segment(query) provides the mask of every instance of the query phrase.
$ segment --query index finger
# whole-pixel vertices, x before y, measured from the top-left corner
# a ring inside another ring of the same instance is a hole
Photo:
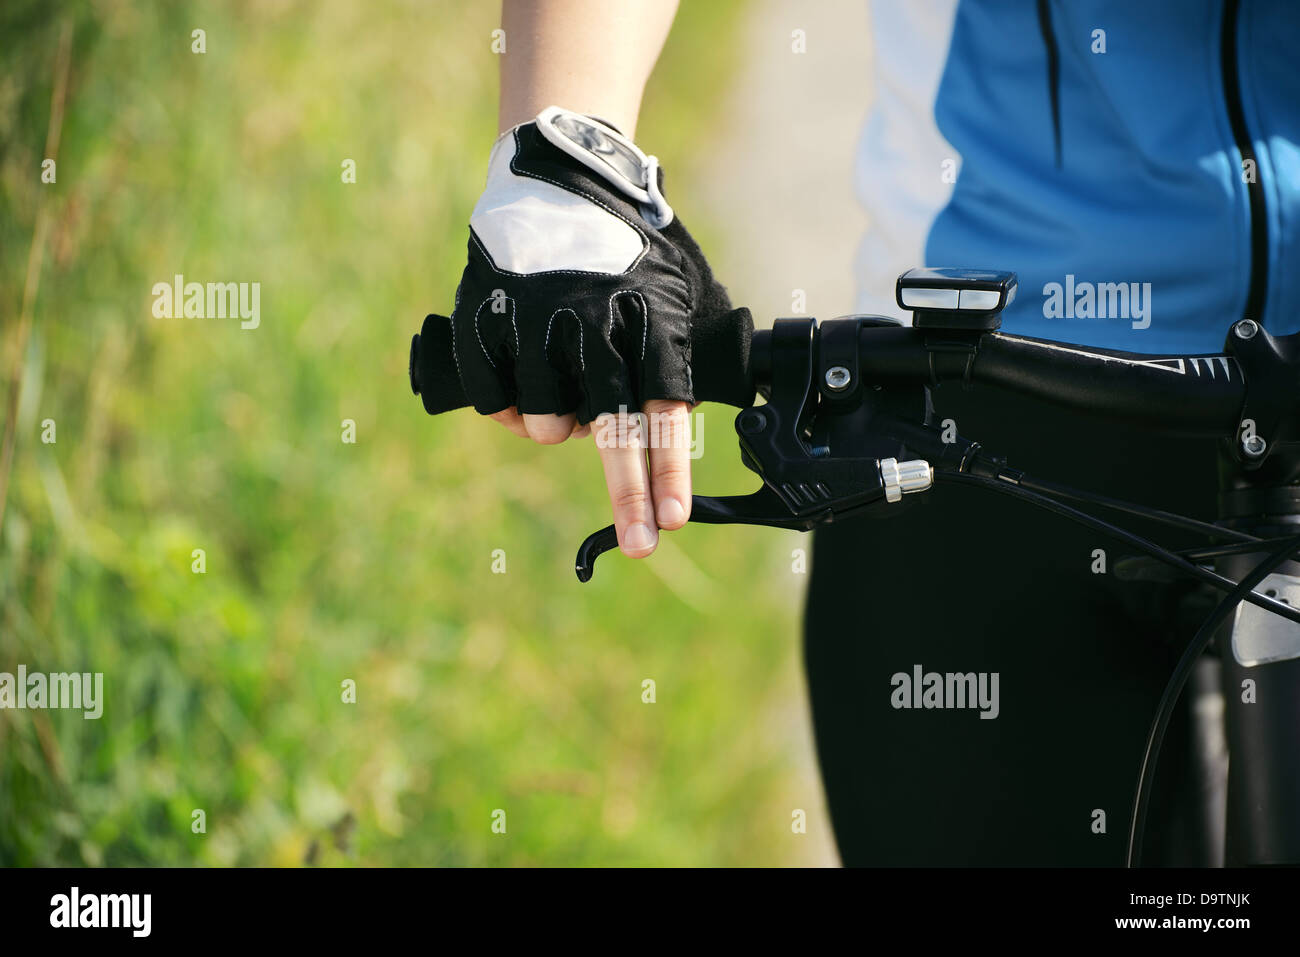
[[[689,407],[686,402],[667,400],[648,400],[643,408],[649,419],[649,468],[653,503],[658,526],[662,529],[670,530],[680,528],[688,521],[692,503],[690,430]]]
[[[604,413],[593,422],[593,432],[602,462],[620,548],[628,557],[639,558],[651,554],[659,542],[644,447],[644,435],[640,415]]]

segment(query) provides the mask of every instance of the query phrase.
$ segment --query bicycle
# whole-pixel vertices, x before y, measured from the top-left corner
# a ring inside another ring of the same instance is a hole
[[[753,335],[748,360],[755,392],[766,401],[742,409],[734,419],[743,463],[764,481],[758,492],[736,496],[693,496],[692,523],[749,524],[803,530],[893,507],[939,483],[963,484],[1019,499],[1117,539],[1145,557],[1116,563],[1116,574],[1141,579],[1155,562],[1224,594],[1182,652],[1156,709],[1138,776],[1129,824],[1126,864],[1138,866],[1157,759],[1178,698],[1202,655],[1214,646],[1221,660],[1229,753],[1223,860],[1233,866],[1300,864],[1300,578],[1281,570],[1300,558],[1300,335],[1274,337],[1251,318],[1232,323],[1221,355],[1148,355],[1085,347],[1001,333],[1001,314],[1017,292],[1015,273],[962,269],[913,269],[898,278],[897,304],[914,315],[911,326],[880,316],[781,319]],[[1220,515],[1212,524],[1028,476],[979,444],[936,425],[929,390],[950,379],[996,387],[1060,407],[1221,440]],[[1204,536],[1212,545],[1172,551],[1075,506],[1099,507]],[[618,545],[612,525],[589,536],[578,550],[575,569],[580,582],[591,580],[597,556]],[[411,388],[418,393],[419,335],[412,341]],[[1254,701],[1243,702],[1242,682],[1253,682]]]

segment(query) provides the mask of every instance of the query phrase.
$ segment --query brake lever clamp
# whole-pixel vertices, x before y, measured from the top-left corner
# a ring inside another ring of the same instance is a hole
[[[859,338],[864,325],[897,324],[881,317],[856,316],[827,321],[819,331],[815,318],[777,319],[769,336],[770,384],[767,403],[744,408],[734,419],[744,464],[762,478],[765,485],[750,495],[716,497],[694,495],[690,522],[709,524],[747,524],[809,531],[817,526],[860,514],[881,501],[896,502],[906,493],[927,490],[933,482],[933,470],[927,460],[907,460],[908,434],[917,435],[916,427],[905,427],[886,410],[872,420],[885,427],[872,430],[867,447],[852,448],[846,455],[837,455],[825,437],[833,432],[826,420],[853,414],[871,403],[858,372]],[[590,581],[597,556],[618,546],[615,528],[611,525],[589,536],[579,548],[574,568],[580,581]]]

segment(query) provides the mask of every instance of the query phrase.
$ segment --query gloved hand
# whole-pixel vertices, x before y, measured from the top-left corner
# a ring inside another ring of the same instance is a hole
[[[468,263],[458,289],[452,318],[430,315],[411,344],[411,385],[431,415],[467,405],[540,442],[561,441],[594,419],[623,551],[636,557],[651,552],[657,540],[657,527],[673,528],[685,523],[690,509],[689,448],[651,448],[647,474],[644,444],[625,414],[640,412],[664,418],[665,425],[649,434],[684,439],[689,405],[706,399],[747,406],[755,394],[747,370],[752,321],[747,309],[733,309],[694,240],[663,197],[659,164],[610,126],[552,106],[531,121],[504,133],[491,151],[486,189],[471,215]],[[602,432],[619,440],[602,444]]]

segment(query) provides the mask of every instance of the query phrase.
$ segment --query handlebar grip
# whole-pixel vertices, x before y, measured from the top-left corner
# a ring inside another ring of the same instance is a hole
[[[713,317],[696,320],[691,327],[692,362],[692,388],[696,402],[713,401],[744,408],[752,404],[755,393],[754,377],[750,362],[753,325],[750,309],[742,307]],[[420,396],[425,409],[431,416],[471,405],[461,383],[455,357],[451,324],[447,317],[431,314],[425,319],[420,332],[412,337],[408,372],[413,393]]]
[[[756,390],[751,355],[754,332],[752,317],[749,308],[742,307],[711,317],[695,321],[691,327],[693,392],[697,402],[710,401],[727,404],[743,409],[752,405]]]
[[[429,414],[434,415],[471,405],[461,383],[454,351],[454,343],[450,320],[442,315],[430,314],[425,319],[420,332],[412,337],[408,369],[412,392],[420,396],[425,409]]]

